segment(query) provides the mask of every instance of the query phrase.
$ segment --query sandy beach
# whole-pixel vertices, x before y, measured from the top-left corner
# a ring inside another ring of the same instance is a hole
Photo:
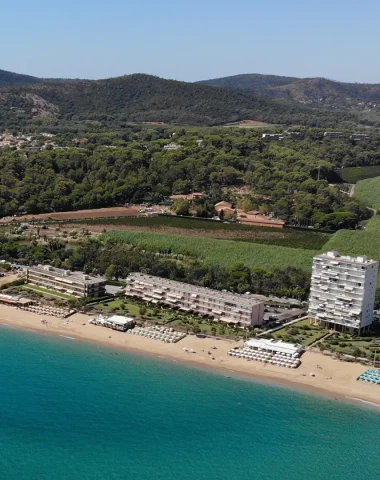
[[[210,368],[223,371],[225,375],[241,375],[310,390],[340,398],[355,399],[380,405],[380,386],[368,384],[356,380],[358,376],[368,369],[364,366],[356,363],[341,362],[319,353],[307,352],[302,356],[302,365],[296,369],[290,369],[228,356],[227,351],[240,344],[232,341],[209,338],[199,338],[194,335],[190,335],[175,344],[167,344],[160,341],[116,331],[99,326],[89,324],[90,316],[78,313],[66,319],[60,319],[44,315],[47,324],[41,323],[41,315],[0,305],[0,324],[11,327],[35,330],[47,334],[52,334],[100,343],[109,347],[123,348],[162,358],[179,361],[201,367]],[[212,351],[215,361],[207,353],[214,346],[218,347]],[[193,349],[196,353],[185,352],[184,348]]]

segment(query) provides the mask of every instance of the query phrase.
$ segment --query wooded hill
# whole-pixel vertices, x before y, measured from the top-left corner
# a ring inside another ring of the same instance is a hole
[[[158,77],[142,74],[135,74],[103,80],[42,80],[37,83],[0,88],[0,127],[16,128],[22,126],[35,117],[50,117],[65,120],[96,120],[104,122],[158,122],[199,125],[216,125],[248,119],[288,125],[298,124],[310,126],[333,127],[345,122],[357,123],[357,118],[353,114],[311,110],[296,103],[269,99],[249,93],[236,92],[229,89],[163,79]]]
[[[315,108],[352,111],[380,111],[380,84],[364,84],[339,82],[323,78],[308,78],[304,79],[271,75],[251,74],[243,74],[234,76],[202,81],[198,84],[229,88],[235,91],[258,94],[270,99],[285,99],[300,103]]]

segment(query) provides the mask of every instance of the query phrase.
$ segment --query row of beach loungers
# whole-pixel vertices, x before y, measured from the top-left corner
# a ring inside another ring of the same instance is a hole
[[[65,318],[75,313],[75,310],[69,310],[71,309],[50,306],[44,305],[28,305],[30,306],[26,306],[22,309],[41,315],[47,315],[56,317],[61,318]]]
[[[357,380],[362,381],[369,383],[380,385],[380,370],[376,369],[369,369],[361,375],[359,376]]]
[[[136,327],[133,329],[127,331],[128,334],[143,336],[147,338],[151,338],[153,339],[160,340],[167,343],[175,343],[177,342],[186,336],[186,334],[180,332],[176,332],[173,328],[169,328],[157,326],[150,327]]]
[[[276,354],[269,352],[256,350],[246,349],[233,349],[228,352],[228,355],[239,358],[244,358],[248,360],[254,360],[278,366],[281,366],[289,368],[297,368],[301,362],[299,358],[288,354],[276,353]]]

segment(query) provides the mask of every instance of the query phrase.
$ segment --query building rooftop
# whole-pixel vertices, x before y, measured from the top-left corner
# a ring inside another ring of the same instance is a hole
[[[141,273],[134,272],[129,275],[127,280],[150,282],[159,282],[161,288],[166,288],[164,287],[180,288],[194,294],[206,294],[211,295],[215,298],[220,298],[226,301],[236,302],[238,299],[240,305],[249,307],[265,301],[266,297],[261,295],[230,293],[232,292],[214,290],[206,287],[202,287],[182,282],[162,278]]]
[[[54,275],[61,278],[63,280],[68,279],[66,280],[79,281],[85,284],[97,284],[101,282],[105,282],[105,278],[100,276],[98,277],[93,276],[77,271],[72,271],[59,268],[53,267],[49,265],[39,265],[27,268],[32,272],[45,273]]]
[[[115,324],[123,325],[127,325],[134,322],[134,319],[130,317],[127,317],[118,315],[114,315],[112,316],[107,318],[107,321],[111,322]]]
[[[377,261],[369,259],[365,256],[356,256],[358,257],[344,256],[340,255],[338,251],[331,251],[315,256],[314,259],[326,260],[334,261],[334,260],[340,263],[357,264],[366,265],[379,263]]]
[[[268,339],[262,339],[252,338],[245,342],[245,346],[261,349],[272,350],[283,353],[294,354],[300,353],[303,350],[301,345],[284,342],[280,340]]]

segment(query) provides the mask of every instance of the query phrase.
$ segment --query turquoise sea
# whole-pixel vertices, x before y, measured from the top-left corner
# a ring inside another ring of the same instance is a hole
[[[161,359],[150,358],[68,339],[0,327],[0,480],[150,479],[171,480],[380,480],[380,411],[370,408],[271,385],[235,378],[226,378],[223,374],[199,370]]]

